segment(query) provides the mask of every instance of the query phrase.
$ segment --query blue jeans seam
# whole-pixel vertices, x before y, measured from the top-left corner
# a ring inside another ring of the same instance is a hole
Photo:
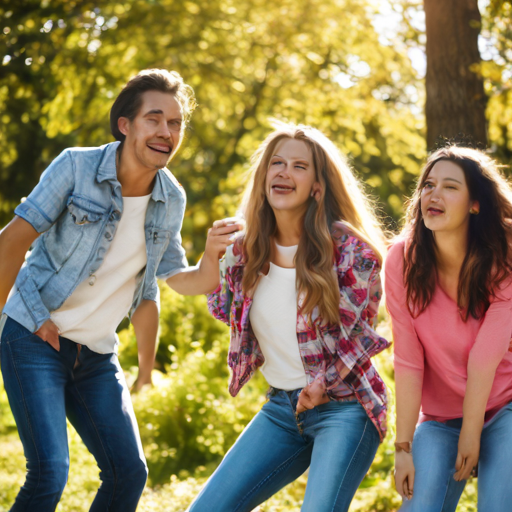
[[[247,493],[242,500],[241,499],[233,512],[237,512],[247,499],[252,495],[268,481],[275,476],[280,472],[287,468],[297,457],[297,456],[308,447],[305,446],[296,452],[273,471],[265,478],[259,482],[256,486]]]
[[[23,408],[27,419],[27,423],[29,427],[30,435],[37,457],[38,467],[39,465],[38,477],[38,481],[33,493],[27,505],[31,505],[32,501],[33,500],[40,483],[41,473],[41,468],[40,470],[41,463],[39,454],[37,448],[37,444],[34,437],[32,424],[28,412],[25,398],[20,378],[16,367],[14,355],[13,354],[9,343],[7,343],[6,346],[9,351],[12,365],[20,390],[23,404]]]
[[[80,393],[75,383],[74,386],[77,394],[85,409],[93,427],[98,439],[106,458],[110,465],[113,473],[114,479],[114,484],[112,494],[110,498],[109,509],[112,504],[116,491],[118,481],[116,469],[104,446],[104,444],[92,417],[85,401]]]
[[[347,473],[359,451],[359,448],[365,435],[369,421],[370,420],[366,419],[364,428],[361,437],[357,446],[349,463],[346,468],[345,472],[339,486],[338,491],[336,495],[336,498],[333,504],[333,509],[332,507],[331,512],[335,512],[335,507],[342,487]]]
[[[448,488],[449,490],[450,483],[449,479],[454,477],[450,474],[448,477],[448,482],[446,483],[445,492],[443,499],[441,510],[444,510],[444,507],[446,502],[446,498],[448,493]]]

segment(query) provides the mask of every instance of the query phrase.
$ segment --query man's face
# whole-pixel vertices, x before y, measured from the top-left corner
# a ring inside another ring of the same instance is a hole
[[[130,122],[127,118],[121,117],[118,121],[119,129],[126,137],[123,149],[123,157],[133,161],[137,165],[153,171],[165,167],[179,147],[182,133],[182,116],[180,106],[173,94],[156,91],[148,91],[142,94],[142,104],[136,117]]]

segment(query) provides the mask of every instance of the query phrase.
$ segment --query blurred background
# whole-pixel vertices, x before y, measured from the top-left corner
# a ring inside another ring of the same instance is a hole
[[[185,142],[169,167],[187,191],[188,203],[182,238],[191,263],[196,263],[204,246],[206,230],[213,220],[235,213],[245,184],[249,157],[270,130],[269,117],[313,125],[323,131],[347,154],[355,170],[375,198],[383,223],[391,231],[397,231],[407,198],[428,152],[447,138],[461,138],[488,150],[506,166],[512,162],[512,1],[506,0],[227,0],[1,0],[0,5],[0,228],[9,222],[19,201],[31,191],[45,167],[67,146],[97,146],[110,141],[108,113],[114,99],[129,78],[145,67],[176,69],[195,90],[199,106],[193,116]],[[209,317],[203,297],[184,298],[162,288],[161,332],[153,387],[133,396],[150,472],[149,482],[138,510],[183,512],[245,425],[264,402],[265,382],[258,375],[235,400],[227,393],[227,328]],[[0,510],[7,510],[24,479],[24,457],[0,380]],[[351,511],[396,511],[401,503],[391,483],[393,428],[352,505]],[[70,427],[71,475],[58,512],[87,511],[99,482],[94,461]],[[261,506],[262,512],[299,510],[306,483],[305,476]],[[131,326],[121,325],[121,361],[130,381],[135,380],[137,359],[136,342]],[[476,511],[475,481],[468,485],[458,512]],[[378,357],[378,367],[393,391],[391,352]],[[383,310],[379,330],[391,337]]]

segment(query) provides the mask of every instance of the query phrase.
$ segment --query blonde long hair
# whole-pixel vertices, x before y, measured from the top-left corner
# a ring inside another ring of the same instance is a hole
[[[242,286],[245,294],[251,294],[257,284],[259,275],[271,258],[271,237],[275,235],[277,226],[274,214],[265,194],[265,182],[270,161],[279,142],[286,138],[303,141],[311,149],[316,178],[321,186],[321,194],[318,201],[313,197],[309,199],[302,232],[295,260],[297,291],[305,296],[301,311],[308,316],[317,305],[322,319],[329,323],[339,323],[339,288],[336,275],[333,270],[335,245],[331,232],[333,222],[343,220],[354,234],[371,246],[381,262],[385,249],[385,238],[378,222],[371,209],[370,202],[347,162],[335,145],[318,130],[308,126],[279,123],[274,123],[275,130],[264,141],[253,156],[250,181],[245,192],[242,208],[246,221],[246,232],[243,242],[245,265]]]

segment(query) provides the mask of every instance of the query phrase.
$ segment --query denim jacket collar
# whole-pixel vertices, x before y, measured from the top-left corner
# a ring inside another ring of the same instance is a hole
[[[118,141],[107,145],[105,154],[98,168],[96,180],[100,183],[104,181],[111,181],[113,187],[120,186],[117,178],[116,159],[117,150],[121,143]],[[171,175],[166,169],[159,169],[155,178],[155,183],[152,191],[151,198],[154,201],[166,202],[170,196],[179,196],[179,192],[178,192],[164,184],[165,180],[164,174]]]

